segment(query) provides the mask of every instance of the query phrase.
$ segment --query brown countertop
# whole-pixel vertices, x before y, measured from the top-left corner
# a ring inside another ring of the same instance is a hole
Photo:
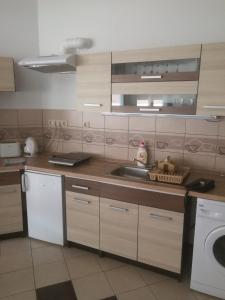
[[[129,162],[122,162],[93,158],[79,166],[75,167],[58,166],[48,163],[48,153],[43,155],[40,155],[34,158],[28,158],[25,167],[24,165],[8,166],[4,166],[0,161],[0,172],[11,172],[23,169],[62,175],[76,178],[85,179],[118,185],[138,189],[148,190],[165,193],[183,196],[186,192],[185,186],[155,182],[151,181],[147,182],[116,178],[115,176],[110,175],[110,172],[122,164],[129,164]],[[186,182],[202,177],[215,180],[216,187],[212,190],[206,193],[190,192],[189,195],[212,200],[225,202],[225,178],[214,172],[202,172],[192,171]]]

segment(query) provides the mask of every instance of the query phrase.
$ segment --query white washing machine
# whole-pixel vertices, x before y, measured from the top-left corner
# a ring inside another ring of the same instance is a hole
[[[191,279],[191,289],[193,289],[210,295],[225,299],[225,203],[221,202],[202,199],[197,200],[196,224],[195,231],[194,244]]]

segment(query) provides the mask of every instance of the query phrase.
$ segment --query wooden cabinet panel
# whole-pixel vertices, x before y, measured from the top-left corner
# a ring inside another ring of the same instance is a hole
[[[132,94],[130,95],[153,94],[197,94],[197,90],[198,82],[196,81],[177,81],[179,82],[174,81],[176,82],[149,82],[127,83],[113,83],[112,86],[112,94],[127,95]]]
[[[214,44],[206,44],[202,46],[202,52],[200,69],[200,73],[198,93],[197,110],[197,114],[212,115],[225,115],[225,43],[218,43]]]
[[[77,61],[77,72],[76,76],[77,84],[77,90],[76,109],[82,111],[88,111],[99,112],[110,111],[111,103],[111,53],[99,53],[93,54],[79,55]]]
[[[183,227],[183,221],[184,215],[181,213],[174,212],[153,208],[141,206],[139,208],[139,220],[138,243],[138,261],[171,271],[176,273],[180,273],[181,269],[182,243]]]
[[[112,52],[112,63],[119,63],[138,62],[151,61],[172,60],[183,59],[194,58],[198,58],[200,57],[201,45],[199,44],[197,45],[192,45],[180,46],[170,47],[156,48],[140,50],[118,51]]]
[[[138,205],[129,203],[122,202],[105,198],[100,198],[100,249],[118,255],[132,259],[137,259],[137,237],[138,215]]]
[[[99,197],[79,193],[66,191],[66,208],[67,230],[67,240],[75,242],[98,249],[99,249]]]
[[[11,184],[13,185],[4,185],[6,186],[1,185],[0,188],[0,234],[4,234],[23,231],[22,205],[21,194],[21,188],[19,184],[14,184],[16,185]]]
[[[15,91],[14,75],[13,60],[12,58],[2,57],[0,57],[0,91]]]

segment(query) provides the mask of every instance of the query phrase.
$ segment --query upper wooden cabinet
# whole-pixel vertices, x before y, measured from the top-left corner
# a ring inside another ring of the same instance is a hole
[[[4,57],[0,57],[0,91],[15,91],[14,73],[13,64],[13,59],[11,58]]]
[[[199,86],[198,93],[197,110],[197,114],[210,115],[225,115],[225,43],[216,43],[212,44],[206,44],[202,45],[202,50],[200,70]]]
[[[77,59],[77,76],[76,74],[77,86],[76,109],[82,111],[103,112],[110,111],[111,103],[111,53],[99,53],[93,54],[79,55]]]

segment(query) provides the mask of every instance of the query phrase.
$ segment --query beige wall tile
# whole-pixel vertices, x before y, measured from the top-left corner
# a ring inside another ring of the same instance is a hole
[[[210,136],[196,135],[187,135],[186,134],[185,139],[184,151],[188,153],[188,152],[191,153],[213,154],[214,155],[216,153],[217,149],[217,137]]]
[[[168,117],[156,117],[156,132],[165,133],[185,133],[185,119]]]
[[[62,130],[58,132],[59,137],[63,139],[65,141],[71,141],[82,142],[82,138],[83,130],[78,128],[63,128]]]
[[[225,156],[217,156],[216,158],[215,167],[216,171],[221,172],[224,174],[225,174]]]
[[[179,165],[183,165],[183,153],[178,152],[162,151],[161,151],[157,149],[156,151],[155,149],[155,160],[163,160],[168,156],[173,160]]]
[[[21,270],[14,272],[2,274],[0,276],[0,298],[3,297],[9,296],[17,293],[21,293],[27,291],[34,290],[34,285],[33,270],[34,269],[31,268],[27,269]]]
[[[217,153],[220,155],[225,155],[225,138],[221,137],[219,137],[217,147]]]
[[[106,158],[122,160],[128,160],[128,147],[119,147],[109,146],[105,146],[105,156]]]
[[[92,275],[72,281],[74,282],[73,283],[77,296],[79,300],[83,300],[104,299],[114,295],[114,294],[104,274],[105,273],[98,273],[93,275]]]
[[[83,143],[83,152],[92,154],[97,156],[104,157],[104,146],[102,145],[89,144]]]
[[[106,130],[105,133],[105,144],[109,146],[123,146],[128,147],[128,132],[111,130],[111,131]]]
[[[86,128],[93,128],[104,129],[105,118],[104,115],[103,115],[99,113],[87,112],[83,112],[83,127]]]
[[[54,153],[55,152],[63,152],[63,141],[61,140],[50,140],[44,139],[43,142],[43,150],[46,152]]]
[[[104,145],[104,129],[83,129],[82,137],[83,143],[93,144],[100,145]]]
[[[38,288],[55,284],[69,280],[69,276],[66,265],[65,264],[63,260],[52,263],[45,264],[34,267],[34,272],[36,287]]]
[[[142,140],[143,141],[144,141],[148,149],[149,148],[154,148],[155,142],[155,133],[137,132],[131,132],[130,130],[129,135],[129,145],[130,149],[132,147],[137,148]]]
[[[18,114],[17,110],[11,109],[13,110],[1,109],[0,112],[0,127],[4,127],[5,126],[9,127],[13,127],[18,125]]]
[[[160,150],[178,152],[183,152],[184,148],[184,135],[180,134],[175,134],[157,133],[155,139],[155,150]]]
[[[212,135],[214,136],[218,134],[218,126],[219,126],[217,122],[210,122],[205,120],[191,119],[187,119],[186,122],[186,132],[187,134],[206,135]]]
[[[211,170],[211,171],[215,169],[215,156],[209,155],[190,154],[188,154],[184,153],[184,165],[189,166],[193,169]]]
[[[131,116],[133,117],[129,117],[129,130],[132,131],[145,131],[149,132],[155,131],[155,122],[156,118],[153,116],[146,117],[140,116]]]
[[[107,129],[124,130],[128,130],[128,117],[126,116],[105,116],[105,128]]]
[[[38,109],[32,109],[34,110],[27,109],[23,109],[25,110],[18,110],[18,120],[19,126],[23,127],[24,126],[41,127],[42,127],[43,120],[42,119],[42,110]]]
[[[82,143],[70,142],[63,142],[62,151],[63,153],[78,152],[82,152],[83,146],[82,148]]]
[[[219,124],[219,136],[225,137],[225,120],[222,120]]]

